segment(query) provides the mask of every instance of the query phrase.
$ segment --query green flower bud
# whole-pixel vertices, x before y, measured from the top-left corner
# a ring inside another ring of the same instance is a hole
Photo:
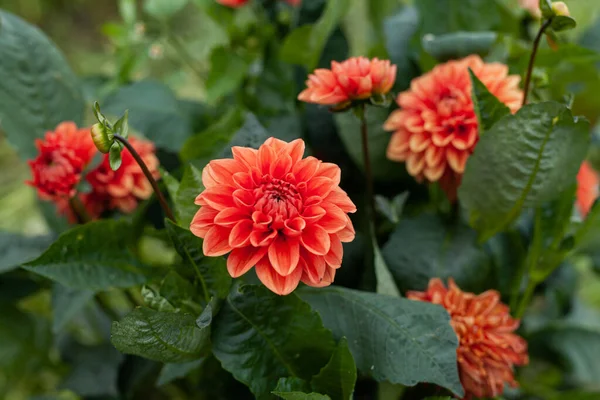
[[[108,153],[113,142],[113,138],[104,125],[99,123],[97,123],[92,126],[91,131],[91,135],[94,143],[98,150],[103,153]]]

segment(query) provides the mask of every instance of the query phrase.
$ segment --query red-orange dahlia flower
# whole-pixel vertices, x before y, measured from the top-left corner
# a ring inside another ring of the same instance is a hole
[[[332,60],[331,69],[316,69],[308,78],[306,82],[307,88],[298,95],[298,99],[302,101],[324,105],[343,106],[354,100],[363,100],[375,95],[387,94],[393,86],[396,77],[397,67],[386,60],[380,60],[376,58],[370,60],[364,57],[354,57],[340,63]]]
[[[141,169],[129,151],[125,148],[122,152],[122,163],[118,171],[113,171],[110,167],[108,154],[104,155],[102,162],[99,166],[88,173],[87,180],[92,188],[92,192],[82,197],[84,203],[95,215],[100,210],[118,209],[123,212],[128,213],[134,211],[139,201],[149,198],[153,191],[151,185],[143,173]],[[159,179],[159,161],[155,154],[155,148],[153,143],[139,138],[130,137],[128,141],[138,153],[154,177]]]
[[[356,208],[348,196],[339,186],[341,171],[337,165],[320,161],[313,157],[302,158],[306,146],[300,138],[289,143],[271,137],[258,150],[241,147],[232,147],[233,159],[212,160],[203,170],[202,178],[205,189],[194,201],[201,206],[190,225],[190,229],[195,235],[204,239],[203,251],[206,256],[219,256],[230,253],[227,259],[227,268],[232,277],[239,277],[255,266],[258,277],[270,290],[280,295],[290,294],[301,281],[313,287],[327,286],[333,282],[336,271],[341,265],[343,252],[342,243],[354,240],[355,232],[347,213],[355,212]]]
[[[47,200],[57,200],[61,198],[69,198],[75,195],[77,186],[82,178],[82,173],[93,157],[96,150],[89,133],[89,129],[78,129],[74,122],[63,122],[57,126],[54,132],[46,132],[44,139],[36,139],[35,144],[39,152],[35,159],[28,162],[32,173],[32,180],[25,182],[37,189],[40,198]]]
[[[247,0],[215,0],[220,4],[229,7],[233,8],[237,8],[242,6],[246,4],[249,1]]]
[[[419,181],[439,182],[450,199],[454,200],[469,155],[473,152],[479,137],[478,123],[471,95],[471,84],[468,68],[472,70],[492,94],[509,107],[512,112],[516,112],[520,107],[523,95],[518,86],[521,77],[514,75],[508,75],[508,66],[498,63],[484,63],[479,56],[473,55],[461,60],[451,61],[437,66],[430,72],[413,80],[409,90],[399,94],[396,100],[401,109],[393,111],[384,125],[385,130],[394,131],[387,149],[387,157],[394,161],[406,162],[407,171]]]
[[[599,189],[600,181],[597,173],[586,160],[581,166],[577,176],[577,184],[578,184],[576,196],[576,202],[577,208],[582,217],[586,217],[599,195]]]
[[[514,378],[513,367],[528,364],[527,342],[513,332],[519,327],[520,321],[511,317],[507,306],[500,301],[500,294],[496,291],[490,290],[478,295],[461,291],[450,277],[447,288],[439,278],[430,279],[427,290],[423,292],[412,291],[407,293],[407,298],[442,305],[450,314],[452,326],[459,340],[457,355],[460,379],[465,391],[465,400],[474,397],[496,397],[503,393],[505,383],[515,388],[518,384]]]

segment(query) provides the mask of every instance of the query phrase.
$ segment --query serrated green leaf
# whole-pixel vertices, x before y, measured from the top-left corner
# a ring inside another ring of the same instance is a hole
[[[481,136],[486,132],[499,120],[503,117],[510,114],[510,109],[504,104],[497,99],[477,77],[469,67],[469,72],[472,85],[472,97],[479,124],[479,135]]]
[[[318,288],[320,289],[304,288],[296,292],[321,315],[325,326],[332,330],[335,337],[347,336],[349,346],[359,371],[372,376],[377,381],[387,380],[392,383],[399,383],[409,386],[422,382],[434,383],[450,390],[461,397],[463,389],[458,376],[456,353],[458,342],[456,335],[449,322],[449,315],[442,307],[428,303],[393,297],[338,287]]]
[[[401,220],[389,238],[388,242],[382,247],[382,254],[393,277],[402,292],[409,290],[424,290],[431,278],[437,277],[442,279],[453,278],[462,289],[477,292],[485,290],[493,283],[493,276],[492,265],[484,250],[476,245],[477,233],[469,227],[461,223],[453,224],[446,222],[436,214],[424,213],[414,217],[408,217]]]
[[[460,31],[439,35],[425,35],[422,39],[422,45],[424,50],[438,61],[443,62],[452,59],[459,59],[472,54],[486,55],[496,41],[498,36],[496,32],[491,31],[475,32],[468,32]]]
[[[474,153],[468,160],[459,193],[459,199],[469,212],[471,223],[479,231],[481,240],[489,238],[516,219],[524,207],[535,207],[543,202],[553,200],[564,190],[572,185],[581,164],[587,152],[590,139],[589,124],[586,120],[573,118],[569,109],[565,106],[555,102],[543,102],[525,106],[514,115],[505,116],[494,125],[486,134],[481,137]]]
[[[198,282],[206,301],[212,296],[219,298],[225,298],[229,292],[232,281],[226,267],[226,260],[222,257],[204,257],[202,250],[202,239],[195,236],[187,229],[181,227],[170,221],[166,220],[165,224],[170,237],[177,251],[183,259],[186,264],[195,271]]]
[[[303,65],[310,70],[314,69],[318,62],[327,40],[350,7],[350,0],[331,0],[326,3],[325,10],[317,22],[313,25],[304,25],[291,32],[284,40],[281,50],[281,58],[287,63]]]
[[[21,158],[27,159],[35,157],[37,152],[34,139],[43,137],[46,131],[54,130],[57,125],[64,121],[74,121],[78,126],[82,123],[84,112],[84,102],[78,79],[68,65],[64,57],[52,42],[36,27],[16,16],[0,9],[0,83],[0,125],[8,140],[17,150]]]
[[[342,336],[331,358],[326,366],[315,376],[311,379],[311,386],[315,392],[327,394],[333,400],[351,400],[357,377],[356,366],[352,355],[348,347],[348,343],[346,338]]]
[[[197,360],[207,353],[210,342],[210,326],[203,329],[198,328],[195,322],[196,318],[190,314],[165,312],[156,311],[148,308],[137,308],[120,321],[112,323],[111,340],[114,346],[120,351],[127,354],[132,354],[158,361],[168,363],[179,363]]]
[[[23,268],[72,288],[99,291],[114,287],[128,287],[143,283],[147,280],[143,266],[130,249],[130,224],[124,221],[106,220],[100,220],[76,227],[64,233],[38,258],[25,264]]]
[[[308,380],[326,364],[331,356],[335,345],[330,332],[324,328],[318,314],[294,294],[286,296],[278,296],[262,286],[247,285],[233,289],[213,323],[213,352],[224,368],[232,373],[237,380],[246,384],[258,399],[269,399],[280,377],[294,376]]]
[[[52,331],[56,333],[60,332],[73,318],[87,306],[89,302],[94,296],[94,292],[90,290],[73,289],[65,287],[59,284],[54,284],[52,292],[52,298],[53,320]]]
[[[16,233],[0,232],[0,253],[2,256],[0,259],[0,273],[6,272],[19,267],[20,265],[37,257],[55,240],[53,235],[34,236],[28,237]]]
[[[164,365],[158,377],[156,384],[158,387],[163,386],[177,379],[185,377],[193,371],[199,368],[204,363],[205,359],[204,358],[186,363],[169,363]]]

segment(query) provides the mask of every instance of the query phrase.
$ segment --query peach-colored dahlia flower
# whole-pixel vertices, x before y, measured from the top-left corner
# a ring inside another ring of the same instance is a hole
[[[452,326],[459,340],[457,355],[460,379],[465,391],[465,399],[476,397],[492,398],[502,394],[505,384],[515,387],[519,386],[514,377],[513,367],[528,364],[527,342],[522,338],[513,332],[518,328],[520,322],[510,316],[508,307],[500,301],[500,294],[496,291],[490,290],[478,295],[461,291],[450,277],[447,289],[440,279],[436,278],[430,280],[427,290],[423,292],[407,292],[407,298],[442,305],[450,314]]]
[[[332,60],[331,69],[316,69],[308,78],[306,82],[307,88],[299,94],[298,99],[302,101],[324,105],[341,106],[349,104],[352,100],[363,100],[375,95],[387,94],[393,86],[396,78],[397,67],[388,61],[375,58],[371,60],[365,57],[354,57],[340,63]]]
[[[576,204],[578,210],[583,217],[586,217],[599,195],[599,189],[600,181],[598,175],[588,162],[584,161],[581,166],[577,176],[577,184],[578,184],[576,196]]]
[[[508,66],[498,63],[484,63],[479,56],[473,55],[466,58],[438,65],[431,71],[413,80],[409,89],[399,94],[396,100],[401,109],[393,111],[385,123],[384,129],[394,131],[387,149],[387,156],[390,160],[406,162],[407,171],[419,181],[439,182],[450,199],[455,199],[468,156],[473,152],[479,137],[478,122],[471,96],[471,84],[468,68],[479,78],[489,91],[514,112],[520,108],[523,94],[519,88],[520,76],[508,75]]]
[[[356,235],[347,213],[355,212],[356,208],[348,196],[339,186],[341,171],[337,165],[320,161],[313,157],[302,158],[306,146],[300,138],[289,143],[271,137],[258,150],[241,147],[232,147],[233,159],[212,160],[203,170],[202,178],[205,189],[196,199],[195,203],[201,206],[190,225],[190,229],[195,235],[204,239],[203,251],[206,256],[220,256],[228,253],[227,268],[232,277],[239,277],[255,266],[258,277],[272,292],[282,295],[290,294],[301,281],[313,287],[327,286],[333,282],[336,271],[341,265],[343,252],[342,243],[352,241]]]
[[[519,0],[519,3],[521,7],[528,11],[534,17],[538,19],[542,17],[541,11],[539,7],[539,0]]]

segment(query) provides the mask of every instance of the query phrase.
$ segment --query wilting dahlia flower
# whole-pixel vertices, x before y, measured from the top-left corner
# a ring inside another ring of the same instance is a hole
[[[32,175],[32,180],[25,182],[36,188],[40,197],[45,200],[57,200],[61,198],[67,199],[75,195],[77,186],[82,178],[82,173],[94,156],[96,149],[87,129],[78,129],[74,122],[63,122],[56,127],[55,131],[46,133],[44,139],[36,139],[35,144],[39,152],[35,159],[28,162]]]
[[[581,164],[581,166],[577,176],[577,184],[578,184],[576,196],[576,204],[578,210],[583,217],[587,216],[597,198],[598,198],[600,181],[598,175],[587,161]]]
[[[206,189],[194,200],[200,207],[189,228],[195,235],[204,239],[203,251],[206,256],[219,256],[230,253],[227,259],[227,267],[231,277],[240,277],[255,265],[258,278],[273,292],[283,295],[291,293],[301,281],[315,287],[326,286],[332,283],[337,269],[341,266],[343,250],[342,243],[352,241],[356,235],[347,213],[355,212],[356,208],[345,192],[339,187],[341,171],[337,165],[320,161],[313,157],[302,158],[305,146],[301,138],[288,143],[271,137],[258,150],[241,147],[232,147],[233,159],[212,160],[203,170],[202,179]]]
[[[523,95],[518,86],[521,77],[514,75],[508,75],[508,66],[498,63],[484,63],[479,56],[473,55],[461,60],[451,61],[437,66],[431,71],[413,80],[409,90],[399,94],[396,100],[400,108],[391,113],[384,126],[387,131],[394,131],[387,149],[387,157],[394,161],[406,162],[407,171],[419,181],[439,182],[450,199],[454,200],[469,155],[473,152],[479,137],[478,123],[471,95],[471,84],[468,68],[479,78],[489,91],[514,112],[520,107]]]
[[[306,82],[307,88],[299,94],[298,99],[302,101],[324,105],[329,105],[341,108],[354,100],[362,100],[367,99],[374,95],[380,95],[388,93],[393,86],[396,77],[397,67],[386,60],[380,60],[376,58],[370,60],[364,57],[354,57],[340,63],[331,61],[331,69],[317,69],[308,78]]]
[[[513,366],[519,366],[528,364],[527,342],[513,332],[519,327],[519,321],[510,316],[508,307],[502,303],[498,292],[490,290],[478,295],[461,291],[451,278],[447,289],[440,279],[436,278],[430,280],[427,290],[423,292],[407,292],[407,298],[442,305],[451,316],[451,324],[459,340],[457,355],[460,379],[465,391],[465,399],[476,397],[492,398],[502,394],[505,384],[515,387],[519,385],[514,378]]]

